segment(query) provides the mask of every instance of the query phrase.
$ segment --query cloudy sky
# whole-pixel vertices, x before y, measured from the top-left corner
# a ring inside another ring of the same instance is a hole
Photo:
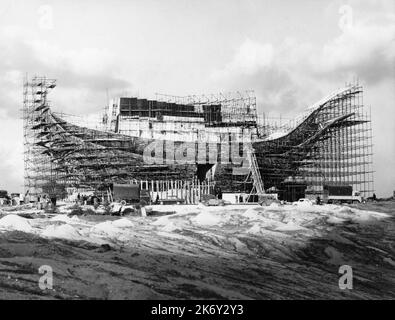
[[[22,98],[22,80],[24,75],[44,75],[57,79],[58,85],[51,97],[55,110],[73,114],[92,114],[103,108],[106,102],[106,90],[111,95],[123,93],[152,97],[157,92],[179,95],[254,89],[259,109],[274,116],[281,114],[287,117],[293,117],[306,107],[357,77],[364,87],[364,103],[372,108],[374,147],[375,186],[378,196],[389,196],[395,188],[395,4],[394,0],[332,1],[303,0],[299,1],[227,0],[206,0],[82,1],[37,1],[0,0],[0,190],[23,191],[23,137],[21,116]]]

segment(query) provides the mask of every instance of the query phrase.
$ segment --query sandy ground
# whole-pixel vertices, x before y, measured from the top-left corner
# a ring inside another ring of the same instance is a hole
[[[69,217],[64,214],[48,217],[32,209],[29,213],[36,219],[28,219],[17,215],[26,214],[27,210],[3,213],[0,223],[0,299],[213,299],[395,299],[395,201],[364,206],[346,207],[332,205],[318,206],[282,206],[274,205],[267,207],[247,205],[216,207],[192,206],[158,206],[152,208],[163,213],[177,212],[171,215],[139,217],[80,216]],[[340,265],[349,264],[353,269],[353,290],[341,290],[338,285]],[[38,284],[41,274],[37,271],[41,265],[50,265],[53,270],[53,289],[41,290]],[[70,211],[64,206],[61,210],[66,213]]]

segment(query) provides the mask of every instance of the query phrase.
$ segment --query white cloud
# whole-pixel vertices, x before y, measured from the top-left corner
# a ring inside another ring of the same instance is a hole
[[[215,71],[212,76],[215,79],[233,75],[235,73],[245,74],[250,75],[254,74],[258,68],[262,68],[269,67],[272,63],[274,55],[274,50],[272,44],[263,44],[247,39],[240,47],[237,51],[233,59],[230,63],[226,65],[224,69]]]
[[[61,85],[57,88],[58,96],[64,98],[59,106],[66,112],[73,113],[83,110],[91,112],[100,108],[106,103],[105,99],[106,89],[119,91],[130,87],[130,83],[117,75],[121,67],[117,62],[116,56],[108,49],[88,47],[79,49],[65,49],[40,39],[39,34],[19,27],[9,26],[0,28],[0,74],[5,74],[0,80],[0,96],[1,108],[8,110],[10,116],[15,116],[15,104],[21,96],[21,85],[23,76],[26,72],[30,75],[43,75],[57,79]]]
[[[339,72],[359,74],[359,76],[364,78],[368,81],[372,79],[376,80],[388,77],[391,65],[395,58],[395,17],[386,25],[377,25],[367,21],[355,24],[339,36],[326,44],[323,48],[320,55],[315,59],[314,70],[318,73],[330,73],[335,74]]]
[[[272,43],[261,43],[248,39],[240,45],[232,60],[221,69],[214,70],[210,79],[226,89],[232,89],[236,86],[256,89],[258,97],[263,99],[263,104],[267,104],[279,110],[299,109],[300,105],[304,105],[317,94],[325,94],[326,89],[342,86],[344,82],[350,81],[357,76],[366,83],[372,85],[394,76],[395,48],[395,15],[386,14],[377,24],[376,20],[366,19],[357,19],[352,26],[343,32],[339,29],[340,34],[322,45],[315,45],[292,38],[287,38],[275,47]],[[291,94],[295,97],[294,102],[289,99]],[[293,102],[294,106],[288,104]]]

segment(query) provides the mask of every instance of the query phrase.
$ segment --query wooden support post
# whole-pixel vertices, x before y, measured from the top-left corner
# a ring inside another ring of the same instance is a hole
[[[187,204],[190,204],[189,195],[189,182],[190,181],[186,182],[186,200]]]
[[[196,192],[196,188],[195,181],[193,181],[192,194],[192,203],[195,204]]]
[[[154,199],[154,180],[151,180],[151,202],[152,202],[156,201]]]
[[[189,203],[192,204],[192,182],[188,182],[189,196]]]
[[[199,179],[197,179],[197,187],[198,185],[197,194],[197,201],[198,203],[201,199],[201,191],[200,187],[201,189],[201,184]]]

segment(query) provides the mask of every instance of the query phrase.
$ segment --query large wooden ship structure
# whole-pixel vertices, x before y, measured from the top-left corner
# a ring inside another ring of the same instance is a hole
[[[365,110],[362,97],[363,91],[359,84],[351,84],[333,93],[306,109],[304,113],[292,121],[275,126],[258,118],[255,97],[252,92],[181,97],[157,94],[155,99],[142,99],[134,97],[119,97],[110,101],[101,120],[95,127],[82,125],[64,114],[53,112],[48,94],[56,87],[56,80],[43,77],[35,77],[24,82],[24,101],[23,106],[25,161],[25,189],[31,194],[48,193],[62,196],[67,188],[89,188],[97,190],[107,190],[113,183],[127,183],[133,180],[147,181],[147,188],[158,188],[158,181],[211,181],[221,188],[223,192],[240,192],[260,194],[279,188],[284,181],[297,179],[305,181],[311,194],[321,195],[324,184],[344,184],[351,185],[365,196],[370,196],[373,190],[371,113]]]

